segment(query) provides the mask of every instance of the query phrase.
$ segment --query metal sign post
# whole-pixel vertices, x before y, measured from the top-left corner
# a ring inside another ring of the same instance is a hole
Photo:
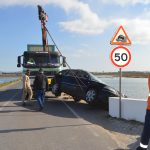
[[[119,67],[119,75],[120,73],[119,78],[119,118],[121,118],[121,92],[122,94],[121,89],[122,71],[122,68],[126,66],[130,63],[131,59],[131,54],[129,50],[125,47],[121,46],[117,46],[119,47],[116,47],[111,51],[110,58],[113,64],[117,67]]]
[[[122,94],[121,89],[121,84],[122,74],[122,70],[123,69],[119,68],[119,75],[120,73],[119,82],[119,94],[120,92],[119,101],[119,118],[121,118],[121,92]]]

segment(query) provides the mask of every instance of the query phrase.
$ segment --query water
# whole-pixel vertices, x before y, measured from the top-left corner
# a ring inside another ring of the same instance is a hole
[[[129,97],[132,98],[143,99],[147,99],[148,93],[149,93],[148,90],[148,85],[147,80],[148,82],[147,78],[126,78],[122,77],[122,93],[123,93]],[[115,88],[115,89],[119,90],[119,79],[118,77],[104,76],[99,76],[97,77],[108,85],[110,85],[110,86]],[[0,77],[0,84],[14,80],[18,79],[15,77]]]
[[[0,84],[11,81],[18,79],[17,77],[0,77]]]
[[[148,93],[149,93],[148,90],[148,79],[146,78],[128,78],[122,77],[122,93],[123,93],[129,97],[132,98],[143,99],[147,99]],[[100,80],[101,80],[112,87],[113,87],[118,90],[119,90],[119,78],[117,77],[112,77],[106,76],[108,77],[102,76],[98,76]]]

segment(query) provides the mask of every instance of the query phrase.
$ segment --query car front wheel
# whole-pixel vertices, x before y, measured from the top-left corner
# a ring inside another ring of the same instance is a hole
[[[60,88],[59,84],[55,83],[52,87],[52,93],[56,96],[60,96],[61,95]]]
[[[90,89],[86,92],[86,96],[85,99],[87,103],[92,104],[93,104],[96,99],[97,95],[97,93],[96,89],[92,88]]]

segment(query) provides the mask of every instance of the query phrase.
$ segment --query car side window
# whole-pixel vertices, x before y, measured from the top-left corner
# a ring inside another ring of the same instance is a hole
[[[67,70],[67,73],[63,76],[62,81],[66,83],[75,85],[76,83],[76,71],[74,70]]]
[[[69,70],[69,73],[68,71],[67,76],[70,76],[75,77],[76,75],[76,74],[75,70]]]
[[[84,71],[80,71],[77,73],[77,77],[87,79],[89,80],[90,79],[89,75],[85,72]]]

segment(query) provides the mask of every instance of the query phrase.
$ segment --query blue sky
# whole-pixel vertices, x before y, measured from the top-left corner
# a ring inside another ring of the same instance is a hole
[[[129,65],[122,70],[125,71],[150,71],[150,45],[150,0],[79,0],[8,0],[6,1],[0,1],[0,53],[0,71],[17,71],[21,70],[16,67],[17,61],[17,56],[22,54],[25,49],[26,51],[27,44],[42,44],[41,35],[41,27],[38,18],[37,4],[42,5],[49,17],[47,24],[47,27],[51,33],[63,55],[65,55],[69,64],[72,68],[79,68],[90,71],[119,71],[111,62],[109,56],[112,50],[115,46],[109,44],[112,37],[120,25],[123,25],[132,42],[132,45],[128,47],[132,55],[132,59]],[[49,44],[52,44],[51,40],[49,38]]]

